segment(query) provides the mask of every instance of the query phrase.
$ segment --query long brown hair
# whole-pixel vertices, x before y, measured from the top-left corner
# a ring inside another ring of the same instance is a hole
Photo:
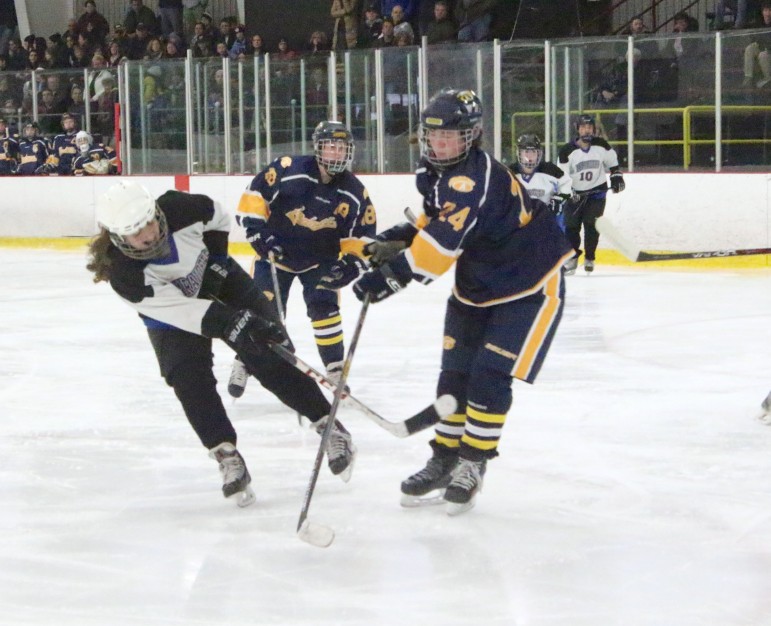
[[[109,231],[105,229],[101,229],[100,233],[93,237],[89,243],[89,259],[86,268],[94,274],[93,282],[98,283],[102,281],[109,282],[110,278],[111,262],[108,251],[112,244]]]

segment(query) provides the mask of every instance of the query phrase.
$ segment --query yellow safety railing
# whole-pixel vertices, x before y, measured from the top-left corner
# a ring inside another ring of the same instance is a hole
[[[642,146],[651,145],[655,146],[676,145],[682,146],[683,152],[683,168],[688,169],[692,161],[692,146],[697,145],[715,144],[715,137],[704,139],[696,139],[692,137],[692,120],[695,115],[710,113],[714,116],[715,106],[707,105],[693,105],[684,107],[650,108],[634,108],[634,115],[665,114],[669,113],[682,116],[682,139],[633,139],[634,146]],[[595,116],[598,129],[602,135],[603,129],[602,116],[627,114],[629,110],[624,108],[614,109],[598,109],[570,110],[571,117],[581,114],[590,114]],[[516,154],[517,120],[523,118],[544,117],[544,111],[515,112],[511,116],[511,155]],[[771,112],[771,106],[728,105],[720,107],[724,114],[748,113],[757,112]],[[721,143],[725,145],[734,144],[771,144],[771,138],[760,137],[748,139],[730,139],[722,138]],[[629,140],[613,140],[613,145],[627,145]],[[564,115],[564,111],[558,111],[557,116]]]

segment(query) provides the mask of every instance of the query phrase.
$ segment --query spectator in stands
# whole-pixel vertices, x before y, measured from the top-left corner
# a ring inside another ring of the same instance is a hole
[[[202,36],[196,40],[195,46],[192,48],[194,58],[204,58],[213,56],[214,54],[213,42],[210,37]]]
[[[120,44],[121,48],[124,52],[129,48],[130,42],[129,38],[126,33],[124,27],[122,23],[116,23],[113,28],[112,41],[116,42]]]
[[[120,42],[113,40],[109,45],[108,51],[107,64],[108,67],[117,67],[126,56]]]
[[[105,57],[100,53],[95,53],[91,60],[91,72],[89,72],[88,84],[87,89],[90,102],[96,102],[105,89],[104,82],[106,78],[114,78],[113,74],[107,68]]]
[[[709,55],[712,49],[705,49],[702,44],[702,40],[695,38],[683,37],[682,34],[698,31],[698,22],[684,12],[678,12],[673,19],[673,31],[677,36],[667,42],[664,51],[664,56],[670,58],[673,66],[677,68],[678,80],[678,101],[682,104],[692,104],[699,100],[699,95],[702,90],[701,86],[702,75],[700,71],[704,66],[709,64]]]
[[[194,34],[195,24],[200,21],[208,3],[208,0],[183,0],[183,13],[184,33],[188,41]],[[193,44],[191,44],[190,48],[193,48]]]
[[[197,20],[193,27],[192,34],[189,38],[188,42],[190,49],[194,50],[200,40],[206,36],[206,35],[203,23]]]
[[[165,52],[164,57],[169,59],[180,58],[184,58],[185,55],[183,51],[179,49],[178,45],[177,40],[173,39],[169,39],[166,43],[165,48]]]
[[[23,48],[20,40],[16,38],[11,38],[8,43],[7,60],[7,70],[12,71],[20,71],[25,69],[27,64],[27,56]]]
[[[329,46],[326,34],[322,31],[314,31],[307,42],[303,51],[303,56],[307,57],[309,61],[316,62],[320,59],[325,60],[329,52]]]
[[[733,17],[733,28],[744,28],[748,17],[748,0],[718,0],[715,5],[715,12],[714,29],[721,30],[728,26],[726,18],[730,12]]]
[[[172,33],[183,34],[183,7],[182,0],[159,0],[158,5],[158,9],[160,20],[160,24],[161,34],[166,37]]]
[[[221,58],[229,58],[229,51],[225,42],[220,41],[216,43],[215,52],[214,56]]]
[[[81,68],[88,67],[89,64],[87,55],[85,51],[80,45],[76,44],[72,47],[69,59],[69,63],[70,67],[75,68]]]
[[[383,21],[380,36],[373,42],[372,46],[377,48],[390,47],[395,45],[394,36],[394,25],[391,16],[383,17]]]
[[[113,78],[109,77],[103,81],[104,89],[97,102],[97,113],[95,117],[95,131],[102,135],[102,144],[113,146],[114,133],[115,111],[115,105],[118,100],[118,91]]]
[[[86,0],[84,7],[84,12],[77,21],[76,28],[78,33],[88,33],[89,38],[95,43],[102,43],[109,32],[109,24],[104,16],[97,11],[95,0]]]
[[[400,32],[394,34],[394,46],[399,47],[410,46],[414,44],[414,40],[411,31],[403,30]]]
[[[409,34],[411,41],[414,41],[414,31],[411,25],[407,20],[405,12],[403,8],[399,3],[393,6],[391,13],[391,17],[393,21],[394,29],[394,36],[396,36],[403,32]]]
[[[748,87],[754,85],[758,88],[763,88],[771,85],[771,0],[764,0],[761,4],[761,20],[752,23],[753,27],[766,29],[752,36],[752,42],[744,49],[744,81],[743,86]],[[756,70],[759,78],[755,83]]]
[[[160,30],[154,11],[143,4],[143,0],[130,0],[130,7],[127,12],[123,22],[127,35],[132,35],[137,32],[139,24],[144,24],[147,29],[149,34],[155,35],[159,34]]]
[[[152,61],[156,61],[165,58],[163,47],[161,40],[157,37],[150,37],[147,43],[143,60]]]
[[[38,103],[38,118],[41,130],[44,135],[49,136],[55,135],[59,130],[61,114],[65,112],[63,106],[58,106],[54,99],[54,95],[50,89],[42,89]]]
[[[356,47],[358,35],[358,16],[357,12],[358,4],[358,0],[332,0],[330,12],[331,16],[335,19],[333,30],[332,48],[335,50],[342,49],[352,49]]]
[[[457,27],[450,17],[449,12],[449,5],[447,0],[437,0],[434,4],[434,20],[429,24],[425,33],[428,45],[449,42],[457,40]]]
[[[459,27],[458,40],[462,42],[478,42],[490,40],[490,28],[492,21],[492,12],[497,4],[497,0],[456,0],[454,15]]]
[[[246,35],[246,29],[244,25],[240,24],[234,28],[235,40],[230,48],[229,53],[231,59],[236,60],[242,55],[246,55],[249,51],[250,45]]]
[[[144,56],[151,37],[149,29],[144,23],[140,22],[136,27],[136,29],[133,35],[129,37],[129,42],[128,55],[131,60],[141,60]]]
[[[276,55],[275,55],[277,59],[283,61],[296,59],[298,56],[297,52],[293,50],[289,47],[289,43],[287,37],[281,37],[278,43],[278,47]]]
[[[265,54],[264,43],[262,37],[258,34],[254,34],[251,38],[251,54],[256,56],[260,56]]]
[[[205,34],[214,40],[215,36],[214,30],[212,26],[212,22],[213,20],[211,14],[205,11],[204,11],[201,16],[200,20],[204,26]]]
[[[633,35],[631,36],[647,34],[651,32],[646,26],[644,20],[642,16],[638,16],[633,18],[627,27],[620,33],[623,35]]]
[[[75,83],[70,87],[69,99],[66,107],[66,111],[74,116],[81,126],[81,128],[84,124],[85,114],[85,101],[83,95],[83,89],[80,84]]]
[[[358,47],[371,47],[373,43],[380,35],[382,28],[383,21],[380,16],[377,4],[371,3],[366,6],[362,23],[359,29]]]
[[[29,70],[37,69],[42,67],[42,60],[39,56],[37,51],[33,49],[27,53],[27,64],[26,69]]]
[[[402,21],[411,22],[417,16],[417,6],[420,0],[382,0],[381,9],[381,14],[384,16],[393,16],[393,10],[394,6],[398,5],[402,8],[403,15]]]
[[[50,45],[48,46],[47,53],[49,53],[51,58],[51,67],[60,68],[68,67],[68,52],[60,34],[58,33],[53,33],[49,39]]]
[[[99,42],[94,41],[87,33],[81,32],[78,36],[77,43],[83,50],[85,55],[87,59],[91,57],[94,52],[99,49]]]
[[[219,32],[215,42],[217,43],[221,42],[225,44],[226,51],[229,51],[236,39],[236,37],[231,26],[231,22],[227,19],[223,19],[220,21]]]

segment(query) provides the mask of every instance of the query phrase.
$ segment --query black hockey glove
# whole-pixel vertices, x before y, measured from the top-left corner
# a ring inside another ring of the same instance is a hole
[[[270,230],[264,229],[259,231],[254,235],[248,238],[249,242],[260,257],[266,260],[270,258],[272,252],[273,258],[277,260],[283,257],[283,251],[276,236]]]
[[[619,193],[625,190],[625,183],[622,176],[621,172],[617,172],[611,173],[610,180],[611,189],[615,193]]]
[[[260,345],[271,341],[277,343],[290,342],[283,326],[259,316],[249,309],[243,309],[236,312],[222,331],[222,339],[238,353],[244,351],[248,352],[254,344]]]
[[[201,298],[214,299],[219,296],[221,290],[229,271],[229,258],[220,256],[210,256],[203,274],[201,285],[198,295]]]
[[[365,254],[370,255],[369,260],[373,267],[380,267],[394,258],[409,245],[406,241],[376,241],[365,246],[364,250]]]
[[[343,257],[331,265],[326,275],[322,277],[316,287],[318,289],[336,290],[341,289],[360,276],[367,268],[366,263],[360,258],[353,254],[345,254]]]
[[[409,280],[403,280],[396,276],[390,266],[386,264],[375,270],[365,273],[353,286],[354,293],[359,300],[363,302],[365,296],[369,293],[371,302],[376,303],[385,299],[404,288],[408,284]]]

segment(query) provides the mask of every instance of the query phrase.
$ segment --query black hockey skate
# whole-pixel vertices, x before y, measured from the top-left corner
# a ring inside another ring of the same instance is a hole
[[[244,507],[250,505],[255,501],[255,496],[250,486],[251,478],[243,458],[232,443],[224,442],[209,451],[209,456],[218,462],[223,481],[222,491],[225,498],[238,495],[237,501],[238,507]]]
[[[591,273],[593,272],[595,268],[595,264],[594,260],[588,260],[588,259],[584,261],[584,269],[586,273]]]
[[[451,480],[444,494],[444,500],[449,503],[447,514],[452,516],[460,514],[473,508],[475,501],[476,494],[482,490],[483,480],[486,469],[486,460],[476,461],[460,458],[452,473]]]
[[[574,257],[565,262],[564,267],[563,265],[565,275],[574,275],[576,271],[578,263],[577,257]]]
[[[758,419],[767,424],[771,425],[771,391],[761,405],[761,412],[758,416]]]
[[[240,398],[243,394],[245,390],[249,375],[245,365],[237,358],[233,361],[227,389],[230,396],[234,398]]]
[[[339,476],[345,483],[350,480],[352,473],[356,455],[356,448],[353,444],[351,435],[339,421],[335,419],[335,422],[326,445],[326,451],[329,469],[334,475]],[[327,419],[326,417],[318,421],[315,426],[317,432],[322,435]]]
[[[444,504],[444,489],[449,485],[453,469],[457,462],[457,455],[453,453],[435,453],[423,469],[412,475],[401,483],[402,498],[401,503],[402,507],[410,508],[436,504]],[[440,490],[436,494],[428,495],[437,490]]]

